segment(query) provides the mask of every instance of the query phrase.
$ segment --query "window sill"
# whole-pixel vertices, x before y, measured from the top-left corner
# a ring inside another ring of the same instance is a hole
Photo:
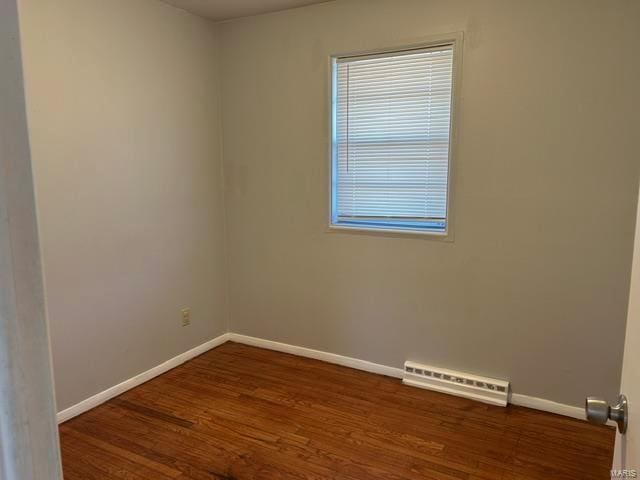
[[[453,236],[450,231],[440,232],[425,230],[413,230],[390,227],[374,227],[363,225],[346,225],[330,224],[327,228],[326,233],[334,233],[381,236],[394,237],[411,237],[446,242],[453,242]]]

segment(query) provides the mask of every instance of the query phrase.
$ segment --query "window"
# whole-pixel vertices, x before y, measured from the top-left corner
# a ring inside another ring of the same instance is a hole
[[[363,56],[333,58],[333,96],[331,225],[335,227],[433,233],[445,235],[448,231],[449,178],[454,44]]]

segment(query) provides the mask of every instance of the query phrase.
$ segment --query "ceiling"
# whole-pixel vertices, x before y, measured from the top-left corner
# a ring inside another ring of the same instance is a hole
[[[332,0],[162,0],[167,3],[201,16],[217,21],[227,20],[235,18],[277,11],[314,4],[327,2]]]

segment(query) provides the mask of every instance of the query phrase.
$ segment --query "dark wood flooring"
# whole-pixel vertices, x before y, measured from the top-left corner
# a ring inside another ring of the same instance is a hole
[[[374,479],[493,480],[608,479],[615,433],[613,429],[520,407],[502,408],[401,385],[398,380],[298,357],[229,342],[60,426],[65,480],[119,479],[138,480],[178,480],[321,479],[365,480]]]

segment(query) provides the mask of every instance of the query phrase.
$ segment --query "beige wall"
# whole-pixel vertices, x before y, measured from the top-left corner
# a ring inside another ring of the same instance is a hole
[[[220,334],[227,330],[222,184],[220,159],[217,48],[217,33],[212,23],[153,0],[24,0],[20,3],[29,122],[35,172],[58,407],[63,409],[173,357]],[[181,327],[180,307],[192,306],[192,326]]]
[[[603,394],[613,399],[618,390],[631,260],[639,166],[637,145],[640,65],[640,4],[634,1],[390,0],[339,0],[334,3],[235,21],[221,26],[225,177],[230,259],[230,330],[400,367],[405,358],[511,380],[516,392],[580,406],[586,394]],[[455,30],[465,34],[455,193],[455,243],[445,243],[423,239],[326,233],[328,171],[328,55],[383,47]]]
[[[63,409],[212,338],[229,330],[396,366],[409,359],[511,380],[515,392],[578,405],[586,394],[616,395],[622,354],[639,169],[635,139],[638,127],[640,61],[634,50],[640,38],[640,4],[632,0],[519,1],[347,0],[231,22],[218,26],[153,0],[20,0],[28,108],[59,409]],[[454,243],[416,238],[327,233],[328,116],[328,55],[413,42],[421,37],[463,30],[465,37],[456,165]],[[225,253],[218,75],[222,77],[222,101],[230,308],[226,306]],[[179,308],[193,307],[193,326],[181,328]]]

